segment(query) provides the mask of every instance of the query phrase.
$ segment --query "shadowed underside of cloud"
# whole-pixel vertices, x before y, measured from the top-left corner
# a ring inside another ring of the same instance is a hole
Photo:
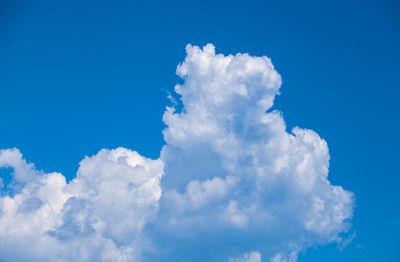
[[[0,150],[0,167],[9,167],[13,169],[11,182],[3,188],[0,200],[0,253],[4,261],[224,261],[232,262],[296,261],[298,252],[310,246],[342,241],[342,234],[348,231],[354,207],[353,194],[328,182],[329,156],[327,144],[313,131],[296,127],[288,134],[281,112],[271,110],[282,80],[268,57],[253,57],[246,54],[228,55],[215,54],[214,46],[209,44],[202,48],[188,45],[186,60],[178,66],[177,73],[185,81],[175,87],[182,110],[167,106],[163,119],[167,127],[163,132],[166,144],[162,149],[160,159],[154,160],[148,159],[129,149],[102,150],[96,155],[82,160],[76,177],[67,184],[64,176],[58,173],[46,174],[36,170],[33,164],[27,163],[17,149]]]

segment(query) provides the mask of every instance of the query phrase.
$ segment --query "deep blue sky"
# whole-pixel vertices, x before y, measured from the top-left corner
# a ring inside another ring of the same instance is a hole
[[[210,42],[216,45],[217,52],[228,53],[247,52],[253,55],[268,55],[283,78],[282,94],[277,98],[275,108],[282,111],[290,129],[295,126],[313,129],[328,142],[331,155],[330,181],[355,193],[357,206],[352,230],[357,234],[352,243],[341,251],[335,245],[313,248],[301,255],[299,261],[400,261],[399,194],[399,125],[400,65],[400,4],[393,0],[373,1],[198,1],[16,1],[0,2],[0,148],[16,147],[41,170],[62,172],[69,180],[74,177],[80,160],[86,155],[92,155],[100,149],[122,146],[136,150],[143,155],[157,159],[163,140],[161,132],[164,127],[161,119],[167,100],[167,94],[179,80],[175,75],[175,66],[185,58],[185,44],[203,45]]]

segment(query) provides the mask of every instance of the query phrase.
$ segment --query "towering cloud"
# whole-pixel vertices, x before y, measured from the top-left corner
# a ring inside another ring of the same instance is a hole
[[[181,96],[182,108],[179,113],[173,108],[168,108],[163,119],[167,127],[163,132],[167,144],[163,147],[161,156],[165,163],[165,168],[163,206],[166,213],[165,227],[181,237],[202,238],[205,243],[216,244],[208,240],[218,235],[225,248],[240,249],[249,245],[263,252],[263,257],[279,261],[295,261],[298,251],[312,245],[341,240],[339,234],[348,228],[348,221],[353,213],[353,194],[331,184],[328,180],[329,154],[327,144],[313,131],[296,127],[289,134],[286,130],[285,122],[279,111],[271,110],[275,97],[279,92],[281,79],[268,57],[253,57],[246,54],[228,55],[215,54],[214,46],[209,44],[202,49],[188,45],[186,60],[178,66],[177,73],[185,82],[175,87],[176,93]],[[230,241],[233,234],[236,241]]]
[[[187,45],[187,58],[176,70],[184,82],[175,87],[178,105],[167,108],[163,120],[167,127],[163,132],[166,143],[158,160],[148,159],[129,149],[102,150],[96,155],[82,160],[76,177],[68,183],[60,173],[46,174],[36,170],[33,164],[27,163],[17,149],[0,150],[0,167],[9,167],[13,169],[11,182],[3,188],[0,200],[0,254],[4,261],[244,261],[252,262],[269,261],[296,261],[298,252],[312,246],[342,240],[341,234],[347,232],[353,212],[354,202],[352,193],[328,182],[329,154],[326,142],[313,131],[296,127],[288,134],[281,112],[272,109],[275,97],[279,92],[282,80],[268,57],[253,57],[247,54],[228,55],[216,54],[213,45],[209,44],[202,48]]]

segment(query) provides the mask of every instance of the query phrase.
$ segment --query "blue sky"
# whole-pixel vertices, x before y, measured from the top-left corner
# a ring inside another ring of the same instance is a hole
[[[282,78],[282,85],[273,108],[282,111],[289,132],[295,126],[312,129],[328,142],[330,156],[329,181],[354,193],[356,207],[350,232],[355,232],[355,239],[341,251],[335,243],[314,246],[299,254],[299,261],[400,261],[398,186],[400,180],[397,165],[399,142],[399,86],[400,33],[399,4],[394,1],[340,1],[314,1],[204,1],[200,2],[178,1],[26,1],[1,2],[0,11],[0,149],[17,147],[26,159],[45,172],[60,172],[69,180],[73,179],[84,156],[94,155],[101,149],[123,147],[138,151],[141,155],[155,159],[160,156],[160,150],[165,143],[162,132],[166,126],[162,119],[166,105],[172,104],[166,97],[181,80],[175,73],[177,65],[185,59],[185,47],[188,43],[201,46],[211,42],[215,45],[217,53],[227,54],[248,53],[253,56],[268,55]],[[0,174],[7,180],[8,172],[0,169]]]

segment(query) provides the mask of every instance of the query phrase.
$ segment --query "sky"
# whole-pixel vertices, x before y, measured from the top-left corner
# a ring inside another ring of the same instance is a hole
[[[67,255],[78,256],[84,261],[197,261],[201,258],[210,261],[400,261],[400,240],[398,183],[399,114],[400,5],[395,1],[235,1],[22,1],[0,2],[0,150],[0,174],[3,184],[0,211],[0,254],[7,261],[28,261],[27,257],[45,260],[76,261]],[[29,247],[31,243],[40,243],[23,252],[11,246]],[[101,257],[95,257],[99,250],[106,250]],[[310,162],[300,161],[307,154]],[[110,216],[107,209],[121,216]],[[277,169],[282,160],[285,168]]]

